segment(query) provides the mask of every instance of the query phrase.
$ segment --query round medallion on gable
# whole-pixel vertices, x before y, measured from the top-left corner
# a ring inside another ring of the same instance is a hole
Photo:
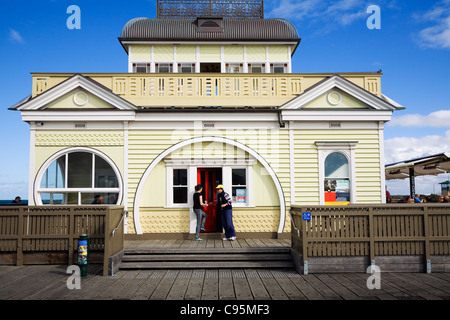
[[[340,105],[342,101],[342,96],[339,92],[335,91],[332,91],[328,94],[327,99],[327,100],[331,105],[336,106]]]
[[[76,93],[75,93],[73,97],[73,102],[77,105],[81,107],[81,106],[85,106],[88,103],[89,99],[88,95],[84,92],[80,91]]]

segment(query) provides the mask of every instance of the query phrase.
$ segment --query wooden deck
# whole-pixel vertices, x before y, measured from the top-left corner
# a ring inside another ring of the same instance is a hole
[[[326,274],[299,275],[294,269],[237,269],[149,270],[121,270],[113,276],[103,276],[101,265],[89,265],[88,277],[81,279],[81,289],[69,290],[66,284],[68,277],[67,266],[40,265],[38,266],[0,266],[0,300],[175,300],[208,300],[212,301],[225,300],[450,300],[450,273],[381,273],[381,289],[368,289],[366,283],[369,275],[364,273]],[[290,246],[289,240],[260,239],[242,239],[235,241],[225,241],[210,240],[199,242],[188,240],[165,240],[127,241],[125,247],[131,249],[181,247],[236,246],[242,247],[251,246],[265,247],[282,246]]]
[[[138,241],[140,240],[125,241],[124,246],[125,250],[134,250],[138,249],[142,250],[149,249],[159,249],[163,248],[167,249],[172,248],[172,249],[179,248],[255,248],[286,247],[291,248],[291,239],[237,239],[234,241],[224,241],[221,239],[205,239],[204,241],[200,241],[176,239],[165,239],[163,240],[146,240]]]

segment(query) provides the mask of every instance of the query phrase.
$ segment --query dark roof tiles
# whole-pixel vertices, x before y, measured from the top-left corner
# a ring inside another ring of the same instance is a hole
[[[123,29],[120,38],[121,41],[130,40],[164,40],[205,41],[212,40],[225,41],[229,40],[240,41],[255,41],[259,40],[264,41],[300,41],[297,31],[293,24],[286,20],[282,19],[223,19],[223,31],[201,32],[197,25],[197,20],[177,19],[159,19],[137,18],[128,22]]]

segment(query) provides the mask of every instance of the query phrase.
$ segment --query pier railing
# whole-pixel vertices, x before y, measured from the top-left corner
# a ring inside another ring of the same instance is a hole
[[[293,250],[300,254],[304,273],[318,271],[363,271],[369,265],[383,265],[384,270],[397,271],[426,271],[430,273],[433,265],[433,271],[450,271],[450,205],[438,204],[402,204],[398,205],[378,205],[322,206],[295,206],[291,208],[292,217],[294,221],[291,235]]]
[[[48,207],[12,206],[10,207],[0,207],[0,264],[18,265],[35,264],[75,264],[77,256],[77,242],[80,234],[87,234],[89,238],[89,259],[91,263],[103,263],[103,275],[112,274],[110,262],[112,257],[123,250],[124,235],[123,216],[124,211],[122,207],[106,206],[54,206]]]

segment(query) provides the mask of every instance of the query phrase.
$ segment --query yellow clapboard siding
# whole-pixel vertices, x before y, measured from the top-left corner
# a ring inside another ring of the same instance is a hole
[[[150,61],[151,59],[151,46],[139,45],[131,45],[129,51],[130,52],[129,57],[130,61]]]

